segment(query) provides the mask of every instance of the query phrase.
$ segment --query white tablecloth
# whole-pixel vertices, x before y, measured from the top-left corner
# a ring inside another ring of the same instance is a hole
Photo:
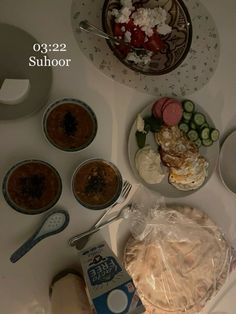
[[[71,221],[69,226],[63,233],[45,240],[36,247],[24,258],[14,265],[9,262],[9,255],[33,232],[40,222],[40,216],[27,216],[16,212],[7,205],[1,191],[0,198],[0,314],[50,314],[49,306],[48,289],[51,279],[56,273],[64,268],[77,266],[77,253],[67,245],[67,239],[75,234],[86,230],[94,223],[101,213],[95,212],[81,208],[74,199],[70,189],[70,180],[73,170],[80,161],[91,156],[98,156],[111,160],[116,163],[125,178],[135,183],[135,179],[132,174],[129,166],[127,152],[127,141],[130,127],[137,112],[146,105],[153,101],[155,97],[139,93],[106,77],[93,66],[81,53],[71,30],[70,11],[71,2],[66,0],[42,0],[38,1],[24,0],[0,0],[0,21],[15,25],[29,32],[41,42],[54,43],[67,43],[68,51],[65,56],[72,59],[71,68],[54,68],[53,83],[50,98],[52,100],[66,96],[78,98],[88,103],[94,110],[98,117],[99,129],[97,138],[91,146],[82,153],[72,154],[66,154],[50,146],[44,138],[41,128],[42,111],[28,118],[17,121],[0,122],[0,150],[1,154],[0,171],[1,180],[10,166],[22,159],[39,158],[49,162],[57,168],[62,176],[64,187],[63,193],[58,206],[68,209],[71,216]],[[236,2],[232,0],[207,0],[203,2],[214,17],[219,32],[221,45],[221,53],[218,67],[211,81],[202,89],[189,97],[203,106],[208,111],[220,130],[223,139],[229,131],[236,127],[236,80],[235,76],[236,70],[236,37],[234,32],[236,28]],[[211,179],[202,189],[188,197],[177,201],[196,206],[207,212],[210,216],[225,232],[228,239],[236,247],[236,196],[225,189],[219,178],[216,170]],[[59,57],[49,52],[50,57]],[[205,313],[210,313],[210,306]],[[234,281],[234,273],[230,279]],[[233,313],[230,308],[228,313]]]

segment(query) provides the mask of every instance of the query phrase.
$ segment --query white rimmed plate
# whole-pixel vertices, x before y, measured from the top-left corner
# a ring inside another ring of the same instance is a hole
[[[29,67],[29,59],[32,55],[38,59],[40,59],[47,55],[33,51],[33,45],[39,41],[25,31],[12,25],[0,23],[0,36],[1,40],[0,53],[0,66],[1,70],[0,75],[0,86],[5,79],[29,79],[30,83],[30,89],[27,97],[17,104],[15,105],[9,105],[0,103],[0,120],[11,120],[21,118],[30,115],[43,107],[47,102],[49,95],[52,82],[52,67]]]
[[[220,154],[219,166],[219,170],[222,181],[226,187],[228,189],[234,193],[236,193],[236,169],[235,165],[236,157],[236,130],[235,130],[226,138],[222,146]]]
[[[158,184],[149,184],[144,181],[139,175],[135,165],[135,155],[139,148],[137,144],[135,135],[136,129],[136,116],[134,122],[131,128],[128,141],[128,154],[131,167],[133,172],[140,182],[148,188],[152,190],[156,191],[162,194],[163,196],[173,198],[179,197],[183,197],[192,194],[199,189],[187,191],[181,191],[177,189],[168,182],[168,174],[166,174],[162,182]],[[201,187],[209,180],[215,169],[217,164],[219,153],[219,142],[215,142],[212,146],[208,147],[200,147],[200,153],[206,158],[209,163],[208,171],[208,175],[204,183]],[[153,134],[151,132],[147,135],[146,144],[151,146],[156,151],[157,145],[155,141]],[[196,110],[204,114],[210,126],[215,127],[214,123],[210,117],[200,106],[195,103]],[[151,104],[146,107],[140,112],[141,116],[144,117],[151,115],[151,109],[153,104]]]

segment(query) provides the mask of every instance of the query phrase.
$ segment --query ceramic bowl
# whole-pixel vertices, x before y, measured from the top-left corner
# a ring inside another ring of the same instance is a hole
[[[54,206],[60,198],[62,190],[62,184],[60,176],[56,169],[46,162],[39,160],[26,160],[18,163],[11,168],[7,173],[3,181],[3,194],[8,204],[14,209],[25,214],[38,214],[46,211]]]
[[[219,161],[219,171],[221,179],[223,183],[227,189],[235,194],[236,194],[236,170],[235,166],[236,154],[236,130],[234,130],[225,140],[221,148],[220,156]]]
[[[91,108],[86,104],[80,100],[71,98],[64,98],[56,101],[50,105],[44,114],[43,121],[43,129],[45,134],[48,141],[57,148],[64,151],[71,152],[76,152],[81,150],[87,147],[91,144],[95,137],[97,133],[97,120],[95,114]]]
[[[73,175],[72,180],[72,190],[75,197],[80,204],[87,208],[97,210],[104,209],[110,206],[116,202],[120,195],[122,188],[122,177],[117,167],[112,163],[103,159],[92,158],[81,163],[76,169]]]
[[[167,19],[166,23],[172,27],[171,33],[161,37],[164,43],[164,47],[152,57],[151,62],[146,65],[137,64],[137,65],[132,62],[127,61],[124,55],[117,47],[117,45],[110,41],[107,42],[114,55],[124,64],[131,69],[138,72],[148,75],[160,75],[169,73],[175,69],[183,62],[189,51],[192,39],[192,28],[191,19],[187,9],[182,0],[133,0],[133,5],[137,8],[141,7],[148,8],[161,7],[167,11]],[[104,31],[110,35],[114,36],[113,30],[114,26],[114,17],[112,14],[112,9],[121,9],[120,0],[105,0],[103,8],[102,20]]]

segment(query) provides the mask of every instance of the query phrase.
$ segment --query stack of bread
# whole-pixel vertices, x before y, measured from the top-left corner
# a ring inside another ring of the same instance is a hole
[[[158,218],[156,227],[152,221],[153,230],[144,240],[138,241],[131,236],[127,243],[124,254],[124,263],[127,270],[132,277],[146,308],[146,314],[181,314],[185,313],[192,314],[198,313],[215,292],[221,287],[227,276],[230,263],[230,247],[222,235],[218,227],[211,221],[207,215],[197,209],[186,206],[182,207],[179,206],[174,209],[167,209],[161,213]]]

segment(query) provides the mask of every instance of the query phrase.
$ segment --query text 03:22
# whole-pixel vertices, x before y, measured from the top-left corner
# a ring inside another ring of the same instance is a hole
[[[67,50],[67,46],[65,43],[57,44],[59,43],[48,44],[44,43],[40,44],[39,43],[35,43],[32,48],[34,52],[39,52],[37,53],[46,54],[42,57],[38,58],[35,56],[30,56],[29,59],[29,66],[32,67],[38,66],[39,67],[51,66],[56,67],[56,66],[63,67],[65,66],[68,67],[70,66],[71,59],[67,59],[63,58],[59,59],[50,59],[45,55],[49,52],[66,52]]]

